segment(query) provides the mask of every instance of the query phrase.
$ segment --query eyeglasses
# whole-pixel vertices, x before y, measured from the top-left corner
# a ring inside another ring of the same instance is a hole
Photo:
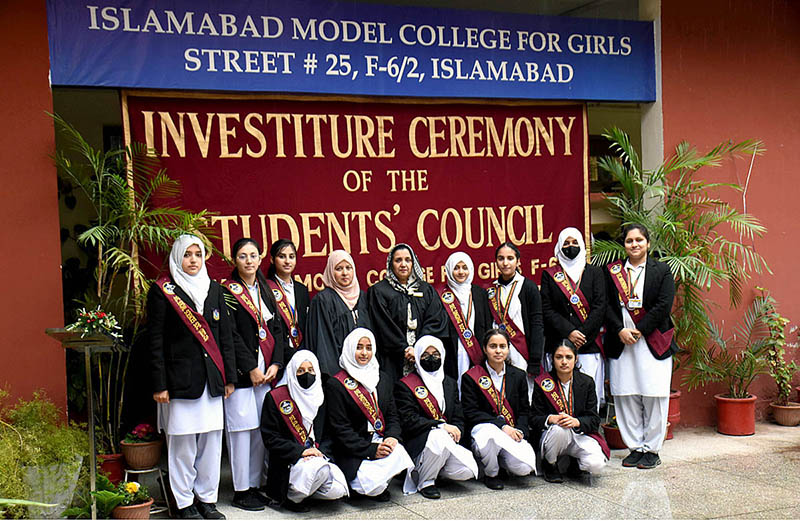
[[[242,253],[242,254],[237,255],[237,259],[241,261],[245,261],[249,259],[255,261],[259,259],[259,255],[258,253],[246,254]]]

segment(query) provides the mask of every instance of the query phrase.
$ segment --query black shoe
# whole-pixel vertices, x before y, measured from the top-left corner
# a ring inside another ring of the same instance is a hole
[[[227,519],[222,513],[218,511],[214,503],[205,503],[198,501],[196,505],[197,510],[204,519]]]
[[[631,451],[629,455],[625,457],[622,461],[622,467],[636,467],[640,461],[643,457],[645,453],[640,451]]]
[[[581,480],[587,477],[590,473],[586,471],[580,469],[577,458],[570,457],[570,463],[566,472],[566,474],[569,478],[577,480]]]
[[[657,453],[647,452],[643,456],[639,461],[636,468],[643,469],[652,469],[661,464],[661,460]]]
[[[420,494],[424,497],[428,499],[441,499],[441,493],[435,485],[430,485],[419,490]]]
[[[283,508],[292,512],[301,513],[310,512],[310,507],[303,501],[296,503],[288,499],[286,499],[281,505]]]
[[[178,519],[203,519],[203,516],[199,513],[197,509],[193,504],[185,508],[178,509]]]
[[[547,482],[554,483],[563,483],[564,479],[558,469],[557,465],[551,464],[545,460],[542,460],[542,465],[544,473],[544,478]]]
[[[500,478],[496,476],[492,477],[487,475],[488,476],[484,476],[484,482],[486,486],[490,489],[495,490],[501,490],[504,488],[504,484]]]
[[[390,491],[389,491],[388,487],[384,491],[379,494],[375,496],[367,496],[369,500],[370,499],[377,502],[386,502],[390,501],[391,497]]]
[[[262,492],[257,488],[254,487],[249,489],[249,493],[258,501],[265,506],[269,505],[271,503],[272,499]]]
[[[248,511],[262,511],[265,507],[265,503],[261,501],[258,497],[249,490],[245,491],[241,491],[235,492],[231,505],[237,508]]]

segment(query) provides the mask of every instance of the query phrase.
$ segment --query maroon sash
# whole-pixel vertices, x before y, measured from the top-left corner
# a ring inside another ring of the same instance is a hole
[[[293,348],[298,348],[302,342],[302,333],[298,327],[293,314],[288,304],[286,296],[281,286],[273,280],[267,280],[267,284],[273,292],[275,297],[279,313],[290,332],[290,340]]]
[[[265,361],[266,367],[270,365],[274,349],[275,341],[265,323],[259,322],[260,312],[250,297],[249,293],[242,284],[233,280],[227,280],[222,283],[233,295],[239,303],[249,314],[256,324],[259,329],[259,346]],[[260,333],[262,330],[266,333],[265,337],[261,338]]]
[[[417,373],[413,372],[400,379],[412,392],[425,413],[430,419],[437,420],[443,420],[441,410],[435,398],[429,391]]]
[[[382,437],[385,429],[385,421],[376,400],[373,400],[371,394],[357,381],[351,377],[343,369],[334,376],[345,388],[350,396],[370,423]]]
[[[567,279],[568,277],[559,266],[551,266],[546,269],[570,304],[570,305],[582,323],[586,320],[591,309],[585,296],[577,285],[574,291],[570,283]],[[605,358],[603,345],[599,334],[595,336],[595,342],[600,350],[601,355]]]
[[[479,365],[483,360],[483,353],[481,347],[474,335],[474,331],[470,330],[467,322],[461,311],[458,299],[452,291],[446,287],[439,291],[442,303],[473,365]]]
[[[184,302],[182,298],[175,294],[175,285],[168,276],[162,276],[156,283],[180,318],[187,328],[200,343],[203,348],[219,371],[222,377],[223,384],[227,384],[226,380],[223,360],[219,347],[210,330],[208,323],[202,315],[198,314],[188,305]],[[216,319],[220,312],[219,310],[214,310]]]
[[[608,265],[607,268],[618,292],[619,299],[625,306],[635,324],[638,324],[646,315],[646,311],[642,308],[632,309],[628,308],[629,297],[631,290],[631,286],[623,262],[618,260]],[[652,332],[645,337],[647,344],[658,356],[662,356],[670,347],[674,332],[674,328],[670,328],[667,332],[662,333],[656,327]]]
[[[291,397],[287,385],[282,385],[270,391],[270,395],[281,414],[282,418],[292,434],[297,441],[306,448],[310,448],[309,439],[309,434],[303,424],[299,409],[294,401]],[[313,446],[318,447],[316,441]]]
[[[550,403],[558,413],[566,413],[572,415],[574,411],[571,413],[568,411],[567,398],[563,396],[561,385],[552,378],[550,374],[544,373],[538,376],[535,380],[536,383],[544,393]],[[596,440],[607,459],[610,458],[610,451],[605,439],[598,433],[584,433],[588,436]],[[574,379],[571,385],[575,386]]]
[[[496,414],[503,417],[508,425],[515,428],[514,414],[507,399],[503,396],[502,410],[498,410],[499,395],[489,375],[485,368],[481,365],[475,365],[466,374],[476,383],[483,393],[485,398],[492,406]]]
[[[501,305],[499,301],[499,291],[496,285],[487,289],[490,306],[490,310],[492,314],[494,321],[499,325],[500,329],[505,330],[514,346],[524,359],[529,363],[529,352],[526,337],[506,313],[505,317],[502,317]]]

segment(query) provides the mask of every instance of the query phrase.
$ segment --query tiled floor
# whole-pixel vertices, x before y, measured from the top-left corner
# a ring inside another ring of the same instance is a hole
[[[619,464],[628,451],[613,451],[606,468],[589,483],[568,481],[563,484],[551,484],[538,477],[515,478],[508,480],[504,491],[491,491],[479,482],[449,483],[442,487],[442,500],[427,500],[418,495],[402,496],[400,480],[392,481],[392,502],[380,504],[368,500],[313,502],[309,514],[298,514],[269,508],[261,512],[246,512],[230,506],[232,491],[228,464],[224,459],[219,508],[230,519],[600,519],[703,519],[720,518],[743,519],[800,519],[800,427],[793,428],[763,423],[757,425],[757,434],[749,437],[730,437],[717,434],[712,428],[678,429],[674,439],[666,442],[661,453],[662,465],[653,470],[626,469]]]

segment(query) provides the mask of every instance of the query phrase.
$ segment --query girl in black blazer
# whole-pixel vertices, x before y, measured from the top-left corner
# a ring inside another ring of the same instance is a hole
[[[293,242],[287,239],[279,239],[270,246],[270,255],[271,263],[268,269],[267,282],[272,290],[285,337],[287,348],[284,352],[283,365],[285,366],[297,350],[303,348],[305,343],[306,326],[310,301],[308,289],[305,285],[292,277],[297,261],[297,249]],[[285,383],[279,375],[280,380],[279,384]]]
[[[415,464],[414,471],[408,472],[404,486],[404,493],[409,494],[419,491],[424,498],[437,499],[442,496],[434,483],[439,476],[453,480],[467,480],[478,476],[477,464],[469,450],[459,444],[464,430],[464,420],[456,382],[453,378],[445,375],[442,365],[446,352],[440,340],[432,336],[424,336],[415,343],[415,371],[402,378],[395,386],[395,398],[408,452]]]
[[[306,498],[333,500],[348,495],[348,485],[343,473],[329,458],[331,454],[329,440],[324,434],[324,397],[320,369],[316,356],[310,350],[300,350],[295,353],[286,368],[287,384],[271,391],[264,404],[261,426],[263,441],[269,450],[271,484],[278,488],[272,492],[287,510],[302,512],[310,510],[304,502]]]
[[[401,442],[401,428],[392,394],[394,382],[384,373],[380,372],[378,362],[374,356],[375,337],[368,329],[356,328],[345,339],[340,360],[341,371],[329,379],[325,385],[326,401],[328,405],[326,431],[331,438],[335,460],[344,473],[352,492],[383,502],[390,499],[388,485],[393,476],[413,467],[413,463]]]
[[[219,483],[224,416],[223,409],[223,396],[227,397],[233,392],[236,375],[232,324],[221,286],[209,278],[205,265],[205,247],[200,239],[191,235],[182,235],[175,241],[169,257],[170,276],[161,277],[148,293],[148,327],[153,397],[158,404],[158,430],[164,430],[167,438],[170,483],[181,518],[225,518],[216,509]]]
[[[472,435],[472,450],[484,468],[486,487],[497,490],[504,488],[498,474],[501,463],[511,474],[522,476],[536,471],[536,457],[532,446],[528,443],[530,407],[526,374],[507,362],[510,341],[506,332],[500,329],[490,329],[486,335],[484,343],[485,364],[475,366],[466,373],[462,381],[462,403],[467,428]]]
[[[602,267],[587,265],[585,244],[581,233],[577,228],[569,227],[560,232],[554,254],[559,263],[546,269],[542,275],[541,290],[545,337],[546,370],[552,369],[552,355],[562,339],[569,339],[578,350],[578,366],[581,372],[593,378],[595,382],[599,408],[605,403],[604,383],[605,379],[604,360],[602,354],[602,340],[600,330],[605,321],[606,307],[606,281]]]
[[[474,265],[470,257],[465,252],[454,252],[447,260],[445,264],[447,284],[439,294],[448,319],[448,335],[445,345],[447,355],[444,359],[444,370],[447,375],[456,379],[460,391],[462,375],[472,366],[484,362],[481,342],[485,334],[492,326],[492,319],[486,290],[472,283],[475,274]]]
[[[608,449],[598,432],[600,421],[597,411],[597,399],[592,378],[578,371],[574,371],[579,351],[570,340],[564,339],[556,349],[553,358],[554,369],[547,375],[539,375],[533,397],[531,423],[532,444],[539,449],[543,462],[544,477],[547,481],[559,483],[563,480],[557,465],[558,456],[569,456],[571,460],[571,472],[577,475],[583,472],[595,473],[603,467],[608,458]]]
[[[265,397],[282,364],[287,338],[283,333],[273,294],[260,270],[261,256],[261,246],[252,238],[241,238],[232,247],[234,266],[230,280],[224,282],[231,302],[235,327],[237,377],[235,383],[236,390],[225,403],[226,423],[226,436],[234,488],[233,506],[250,511],[263,510],[268,500],[258,491],[264,469],[265,451],[259,430],[261,413]]]
[[[511,340],[509,358],[509,362],[514,366],[527,372],[528,392],[529,401],[533,390],[533,380],[541,371],[544,347],[542,305],[539,289],[535,283],[521,274],[521,255],[519,250],[513,243],[505,242],[496,249],[495,257],[499,275],[493,286],[489,288],[488,293],[490,307],[493,317],[494,326],[507,331]]]
[[[668,266],[648,256],[649,234],[646,228],[640,224],[630,224],[623,229],[623,240],[628,259],[609,264],[606,268],[607,288],[610,303],[607,308],[607,331],[605,345],[606,354],[609,358],[610,384],[621,435],[631,452],[623,461],[623,466],[650,469],[660,464],[659,452],[665,436],[672,369],[672,354],[677,351],[670,316],[675,293],[674,280]]]

